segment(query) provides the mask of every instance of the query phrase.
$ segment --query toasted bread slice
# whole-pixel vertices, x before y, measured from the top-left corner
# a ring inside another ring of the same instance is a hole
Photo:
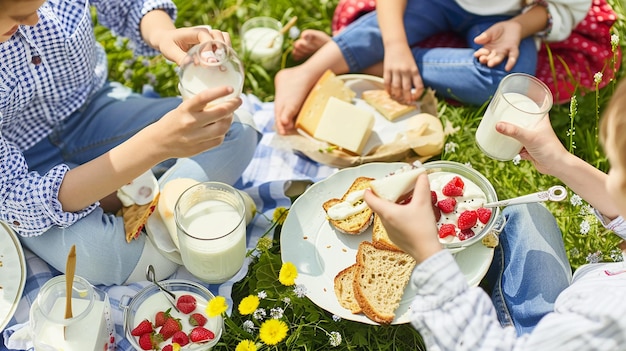
[[[374,322],[387,325],[395,319],[395,310],[399,307],[405,288],[409,281],[416,262],[410,255],[400,251],[378,248],[370,242],[362,241],[359,247],[356,258],[357,265],[354,280],[354,295],[365,315]]]
[[[363,207],[364,201],[362,198],[357,196],[357,200],[354,202],[350,201],[352,196],[370,187],[370,182],[375,178],[363,177],[358,177],[353,182],[341,199],[334,198],[326,201],[322,205],[328,216],[327,217],[330,223],[339,231],[346,234],[356,235],[365,231],[373,223],[373,211],[365,204]],[[333,220],[333,210],[330,209],[336,205],[345,206],[349,211],[352,210],[356,211],[357,206],[361,206],[362,210],[356,213],[348,215],[344,217],[337,217]]]
[[[153,200],[149,204],[141,205],[134,204],[130,206],[126,206],[122,208],[122,214],[124,221],[124,225],[126,236],[126,241],[130,243],[133,239],[137,239],[145,225],[149,217],[156,208],[159,197],[159,193],[157,193]]]
[[[374,217],[372,233],[372,243],[378,248],[384,248],[399,251],[403,251],[399,247],[392,242],[387,233],[387,232],[382,223],[379,216],[376,214],[374,214]]]
[[[392,121],[408,113],[417,109],[417,105],[405,105],[393,100],[385,90],[379,89],[381,90],[371,90],[363,91],[361,97],[363,100],[373,107],[388,120]]]
[[[354,314],[361,313],[361,309],[354,295],[354,290],[353,286],[354,278],[354,274],[356,271],[356,263],[344,269],[338,273],[334,279],[334,289],[337,299],[341,306],[349,310]]]
[[[399,171],[391,175],[374,180],[370,184],[372,190],[376,195],[389,201],[396,202],[409,195],[414,188],[417,179],[420,174],[427,170],[423,167],[422,167]]]

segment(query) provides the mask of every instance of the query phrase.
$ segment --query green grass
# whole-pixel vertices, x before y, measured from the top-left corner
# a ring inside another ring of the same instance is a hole
[[[334,331],[341,333],[343,341],[336,349],[345,350],[375,349],[400,350],[421,348],[421,337],[408,325],[390,327],[370,326],[348,321],[334,322],[330,315],[305,299],[298,299],[284,315],[291,328],[288,338],[276,347],[258,346],[263,349],[329,350],[329,332]],[[300,29],[313,28],[329,31],[333,12],[337,0],[302,1],[284,0],[221,0],[211,1],[177,0],[179,11],[177,26],[207,24],[231,33],[234,48],[240,48],[238,32],[245,19],[257,16],[271,16],[285,23],[293,16],[299,16],[297,25]],[[508,198],[545,189],[560,182],[556,179],[539,174],[529,163],[498,162],[485,157],[475,145],[474,133],[485,108],[452,106],[441,101],[438,107],[441,120],[461,129],[447,138],[445,151],[437,158],[471,164],[492,182],[500,198]],[[570,151],[603,171],[608,171],[609,164],[598,142],[596,130],[599,118],[614,89],[614,82],[602,89],[576,95],[571,104],[555,105],[551,112],[551,118],[556,134]],[[621,260],[621,253],[616,248],[618,239],[598,223],[585,202],[566,201],[547,204],[556,217],[562,231],[568,255],[573,269],[588,262]],[[149,58],[135,57],[126,47],[126,43],[113,37],[105,29],[98,27],[96,31],[99,39],[105,46],[109,55],[110,77],[140,91],[145,84],[153,86],[157,92],[165,96],[178,94],[176,88],[178,80],[175,66],[160,57]],[[252,273],[233,291],[236,299],[261,290],[272,291],[277,297],[287,293],[276,281],[280,260],[278,248],[274,247],[265,251],[250,269]],[[273,77],[276,71],[268,71],[244,57],[246,72],[245,92],[254,94],[264,101],[272,101],[274,96]],[[245,318],[235,313],[229,320],[228,331],[216,349],[233,349],[240,339],[256,337],[242,331],[240,327]],[[619,0],[609,0],[619,16],[613,32],[620,35],[620,46],[625,47],[626,25],[624,4]],[[294,39],[287,39],[284,44],[283,68],[293,65],[289,55]],[[625,70],[620,70],[617,77],[622,77]],[[577,197],[570,192],[570,199]]]

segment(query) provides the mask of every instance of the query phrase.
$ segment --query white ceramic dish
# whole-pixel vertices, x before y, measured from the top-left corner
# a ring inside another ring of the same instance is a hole
[[[149,217],[145,226],[146,233],[157,249],[166,257],[172,261],[180,265],[183,265],[182,259],[179,250],[173,241],[157,209]]]
[[[322,204],[330,198],[341,197],[357,176],[382,177],[402,167],[405,163],[369,163],[356,167],[343,169],[324,180],[314,184],[294,202],[284,223],[281,233],[281,249],[283,262],[292,262],[298,269],[297,283],[306,287],[308,297],[320,307],[342,318],[369,324],[377,324],[361,314],[353,314],[348,310],[341,307],[334,294],[334,278],[338,272],[354,263],[358,246],[362,240],[371,241],[371,229],[357,236],[344,235],[333,229],[328,222]],[[456,254],[455,258],[471,286],[477,286],[486,273],[493,258],[493,249],[486,247],[479,242]],[[392,324],[400,324],[409,322],[409,310],[415,291],[408,285]]]
[[[4,329],[13,316],[23,292],[26,279],[26,269],[24,253],[16,234],[5,224],[0,221],[0,320],[0,330]]]

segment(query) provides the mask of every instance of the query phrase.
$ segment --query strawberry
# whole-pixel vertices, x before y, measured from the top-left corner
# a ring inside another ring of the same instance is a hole
[[[171,344],[169,344],[165,346],[160,350],[163,351],[173,351],[173,345]]]
[[[466,210],[460,214],[458,218],[457,223],[458,228],[462,231],[463,230],[472,228],[476,223],[478,218],[477,212],[473,210]]]
[[[139,336],[150,333],[154,331],[153,327],[150,321],[146,319],[145,319],[137,325],[131,332],[131,335],[135,336]]]
[[[465,230],[461,230],[461,231],[458,235],[459,240],[463,241],[468,239],[474,236],[475,234],[472,229],[463,229]]]
[[[171,308],[164,311],[160,311],[156,313],[155,318],[154,327],[157,328],[163,326],[163,325],[168,318],[170,318],[170,312]]]
[[[438,233],[440,238],[444,238],[451,235],[453,236],[456,235],[456,226],[453,224],[443,224],[439,229]]]
[[[207,321],[207,318],[203,315],[200,313],[194,313],[190,315],[189,319],[189,323],[193,326],[204,326]]]
[[[177,299],[176,306],[180,311],[181,312],[185,314],[188,314],[192,312],[196,309],[196,298],[190,295],[182,295]]]
[[[438,199],[437,198],[437,194],[436,192],[431,190],[431,202],[434,206],[436,204]]]
[[[453,212],[455,208],[457,203],[456,199],[452,198],[441,199],[437,204],[437,207],[444,213],[449,213]]]
[[[215,336],[213,332],[203,327],[196,327],[192,329],[193,330],[189,333],[189,337],[192,342],[203,342],[214,339]]]
[[[140,336],[139,340],[139,344],[142,350],[157,350],[159,342],[158,338],[155,338],[155,334],[153,333],[145,333]]]
[[[172,337],[172,343],[176,343],[180,345],[180,346],[184,346],[188,344],[189,342],[189,338],[187,334],[183,331],[177,331]]]
[[[481,207],[476,210],[478,217],[478,219],[481,223],[486,224],[489,220],[491,218],[492,210],[488,208],[485,208]]]
[[[164,324],[159,331],[159,334],[162,336],[163,340],[167,340],[171,337],[178,331],[182,330],[182,326],[179,320],[171,317],[166,320]]]
[[[455,175],[442,189],[442,193],[447,196],[459,196],[463,195],[464,183],[460,177],[456,176]]]

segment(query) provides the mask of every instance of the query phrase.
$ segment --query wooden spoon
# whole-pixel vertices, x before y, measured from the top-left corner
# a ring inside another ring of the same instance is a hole
[[[279,34],[274,37],[270,42],[267,47],[271,48],[273,47],[275,42],[279,37],[284,35],[296,22],[297,20],[297,16],[293,16],[288,22],[288,23],[279,30]]]
[[[72,307],[72,297],[74,274],[75,276],[76,258],[75,245],[73,245],[67,257],[66,268],[66,274],[65,272],[66,280],[66,296],[65,315],[65,319],[73,318]],[[65,327],[64,328],[64,338],[65,336]]]

